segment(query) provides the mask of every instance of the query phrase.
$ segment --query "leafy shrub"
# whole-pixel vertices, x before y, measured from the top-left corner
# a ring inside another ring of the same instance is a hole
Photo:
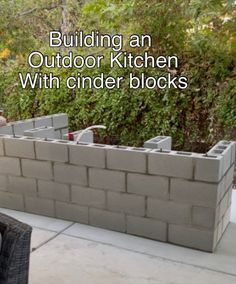
[[[179,70],[174,70],[179,75],[187,76],[189,80],[189,87],[185,90],[149,90],[145,89],[129,90],[126,81],[120,90],[67,90],[65,84],[65,78],[77,74],[78,70],[70,69],[55,69],[54,73],[62,78],[62,84],[59,90],[40,89],[30,90],[21,88],[18,78],[18,72],[26,73],[32,71],[25,63],[28,50],[22,51],[19,58],[19,54],[8,58],[0,59],[0,85],[1,103],[4,107],[8,118],[13,120],[52,113],[65,112],[69,114],[71,131],[77,129],[100,123],[107,125],[107,131],[101,133],[102,136],[113,137],[119,144],[142,145],[143,141],[157,135],[172,135],[175,148],[198,151],[205,151],[210,145],[223,138],[236,139],[236,69],[235,65],[236,55],[235,8],[229,0],[226,6],[225,1],[215,0],[202,1],[198,0],[158,1],[100,1],[92,0],[86,2],[81,11],[77,26],[86,30],[99,27],[104,32],[116,32],[123,33],[126,39],[130,33],[151,34],[153,38],[153,45],[149,52],[155,55],[178,55],[180,62]],[[110,69],[107,61],[100,70],[83,69],[80,73],[96,77],[101,71],[107,75],[120,76],[127,75],[131,70]],[[159,76],[163,71],[149,69],[145,70],[133,70],[137,76],[142,72],[150,76]],[[53,50],[47,50],[45,43],[39,42],[35,45],[48,54],[52,54]],[[27,28],[22,25],[22,34],[27,35]],[[54,11],[52,23],[56,23],[56,12]],[[144,50],[136,49],[133,53],[140,54]],[[40,68],[39,72],[50,72],[44,68]],[[6,44],[1,48],[11,48]],[[49,13],[46,20],[50,21]],[[74,52],[81,53],[81,49]]]

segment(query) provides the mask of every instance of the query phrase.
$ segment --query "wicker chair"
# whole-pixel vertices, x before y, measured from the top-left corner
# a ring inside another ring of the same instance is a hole
[[[30,247],[32,228],[29,226],[14,219],[10,217],[0,213],[0,231],[2,238],[2,242],[0,250],[0,284],[27,284],[28,282],[29,269]]]

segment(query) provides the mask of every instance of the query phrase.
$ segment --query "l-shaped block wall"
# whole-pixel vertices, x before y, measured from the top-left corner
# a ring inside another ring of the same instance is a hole
[[[157,149],[140,148],[82,143],[76,144],[70,141],[60,140],[46,140],[39,138],[7,135],[1,134],[0,139],[0,207],[2,207],[69,220],[161,241],[212,252],[221,238],[229,222],[235,155],[235,142],[221,141],[207,154],[200,154]]]

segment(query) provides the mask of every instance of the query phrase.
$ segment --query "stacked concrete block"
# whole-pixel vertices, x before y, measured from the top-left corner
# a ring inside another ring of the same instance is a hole
[[[196,180],[208,182],[219,182],[222,177],[223,171],[223,157],[221,156],[217,156],[201,155],[195,159],[195,168],[194,179]]]
[[[128,214],[134,216],[145,216],[145,197],[131,194],[114,192],[108,192],[107,197],[107,206],[108,210],[114,212],[118,212]]]
[[[0,174],[11,174],[19,176],[21,175],[21,169],[20,160],[19,158],[5,157],[1,157],[0,160]]]
[[[212,156],[222,156],[223,158],[223,163],[222,168],[224,174],[226,171],[230,165],[235,163],[235,157],[236,149],[235,151],[236,144],[235,142],[227,141],[219,141],[215,146],[208,151],[207,155]]]
[[[89,224],[95,226],[103,228],[121,232],[125,232],[126,230],[126,221],[125,214],[123,213],[115,213],[111,211],[93,208],[92,207],[89,211]]]
[[[167,236],[168,229],[167,224],[166,222],[159,221],[151,218],[147,218],[135,216],[127,216],[127,233],[152,239],[161,241],[166,242],[168,241]]]
[[[109,169],[116,170],[120,170],[141,173],[146,173],[147,169],[147,154],[149,150],[142,148],[135,148],[119,146],[120,147],[115,147],[107,150],[107,168]]]
[[[189,179],[191,180],[193,178],[194,162],[194,155],[191,153],[168,151],[155,150],[149,155],[148,162],[148,169],[149,173],[155,175],[175,177]]]
[[[35,118],[34,121],[34,127],[36,128],[43,127],[47,127],[45,126],[49,127],[53,126],[53,123],[52,116],[48,115],[50,116],[44,116]]]
[[[56,129],[63,128],[67,128],[68,126],[68,118],[67,114],[63,113],[58,113],[60,114],[56,114],[52,115],[52,119],[54,128]]]
[[[9,123],[5,126],[1,126],[0,129],[0,134],[10,135],[14,135],[13,124]]]
[[[106,200],[106,198],[105,191],[103,190],[88,188],[89,187],[76,186],[72,185],[71,191],[71,198],[73,201],[75,203],[82,206],[87,206],[97,208],[105,208]]]
[[[51,217],[55,217],[55,202],[52,200],[48,199],[38,198],[26,196],[24,199],[25,203],[25,211],[31,213],[35,214],[44,215]]]
[[[54,139],[55,135],[54,134],[54,127],[47,126],[43,126],[41,127],[35,128],[24,131],[24,136],[35,137],[43,138],[47,138]]]
[[[8,187],[7,187],[9,192],[21,194],[27,196],[36,196],[37,194],[37,184],[36,179],[20,177],[18,176],[9,175],[8,178]]]
[[[89,217],[89,213],[88,207],[84,206],[79,206],[81,205],[74,204],[71,202],[62,202],[56,201],[55,204],[56,208],[55,209],[55,215],[57,218],[64,219],[68,220],[85,224],[88,224]]]
[[[25,211],[24,201],[24,197],[22,194],[18,194],[7,192],[9,191],[3,191],[5,192],[0,191],[0,203],[1,207],[2,207],[15,210],[21,211]]]
[[[98,168],[105,168],[105,156],[106,150],[105,152],[106,147],[102,145],[91,145],[81,144],[79,145],[71,145],[69,150],[70,160],[71,164],[79,165],[83,165]]]
[[[87,175],[87,171],[86,167],[81,166],[77,166],[61,163],[54,163],[54,180],[57,182],[86,186],[88,184]]]
[[[126,174],[123,172],[94,168],[90,168],[89,171],[89,186],[93,188],[105,189],[108,190],[121,192],[125,192],[126,190]]]
[[[42,180],[38,180],[38,196],[41,198],[55,200],[65,202],[69,202],[70,198],[70,189],[69,185],[65,184],[61,184],[53,181]]]
[[[183,203],[178,203],[174,201],[165,201],[152,198],[148,198],[147,203],[147,216],[164,222],[172,224],[191,225],[191,212],[192,208],[191,204]]]
[[[60,129],[60,139],[63,140],[64,140],[65,134],[66,136],[69,132],[69,130],[67,126],[66,128],[64,128]]]
[[[0,139],[0,156],[4,156],[4,148],[3,139]],[[4,137],[4,135],[0,135],[0,137]]]
[[[167,150],[171,150],[172,146],[172,138],[169,136],[157,136],[145,142],[144,143],[144,148],[159,149]]]
[[[22,120],[10,123],[9,123],[5,126],[0,127],[0,134],[11,135],[17,136],[18,135],[22,136],[23,135],[34,137],[41,137],[46,138],[44,137],[50,138],[63,139],[63,136],[68,133],[68,118],[67,114],[63,113],[59,113],[59,114],[50,115],[46,116],[38,117],[30,119]],[[50,127],[54,127],[54,134],[52,134],[52,130]],[[41,128],[43,129],[33,130],[35,131],[32,130],[36,128]],[[46,134],[42,132],[51,132]],[[37,136],[36,134],[37,131]]]
[[[21,161],[22,175],[25,177],[39,178],[42,179],[51,180],[53,176],[52,169],[52,165],[51,163],[46,161],[42,161],[27,159],[22,159]]]
[[[45,160],[57,162],[64,162],[64,163],[68,162],[69,158],[69,153],[67,143],[64,141],[51,140],[47,140],[45,141],[35,141],[35,150],[36,158],[39,160]]]
[[[68,134],[68,118],[67,114],[61,113],[57,114],[55,114],[51,116],[52,118],[52,122],[53,126],[55,129],[55,138],[58,139],[63,139],[63,137],[67,132]]]
[[[0,136],[0,206],[33,213],[60,218],[153,239],[207,251],[213,251],[220,240],[229,222],[232,189],[235,143],[225,141],[220,143],[220,147],[214,148],[211,153],[203,154],[180,152],[158,149],[152,149],[102,145],[90,143],[79,143],[63,140],[45,140],[34,138],[6,136]],[[61,119],[57,117],[56,122]]]
[[[35,158],[34,143],[34,141],[30,139],[23,139],[20,137],[5,137],[4,140],[6,156],[12,157],[16,157],[33,159]]]
[[[34,126],[33,119],[28,119],[30,120],[15,121],[17,122],[13,123],[13,127],[14,135],[24,135],[24,131],[26,131],[26,130],[34,128]]]
[[[7,184],[8,180],[7,179],[7,175],[0,175],[0,191],[6,191],[7,189]]]
[[[154,197],[163,200],[168,200],[169,198],[169,179],[166,177],[142,174],[128,173],[127,176],[127,189],[128,193],[138,194],[138,195]]]

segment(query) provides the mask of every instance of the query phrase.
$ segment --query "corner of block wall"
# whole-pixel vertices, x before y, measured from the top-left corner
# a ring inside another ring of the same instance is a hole
[[[217,183],[220,181],[223,176],[223,172],[224,164],[223,156],[219,155],[218,156],[206,154],[205,154],[200,155],[196,156],[198,157],[194,157],[195,162],[194,177],[195,180],[202,181]]]
[[[219,141],[214,147],[209,150],[207,154],[209,155],[218,156],[222,156],[223,158],[223,165],[222,167],[223,175],[227,172],[234,162],[235,158],[235,143],[231,141],[227,141],[223,140],[225,141]]]

